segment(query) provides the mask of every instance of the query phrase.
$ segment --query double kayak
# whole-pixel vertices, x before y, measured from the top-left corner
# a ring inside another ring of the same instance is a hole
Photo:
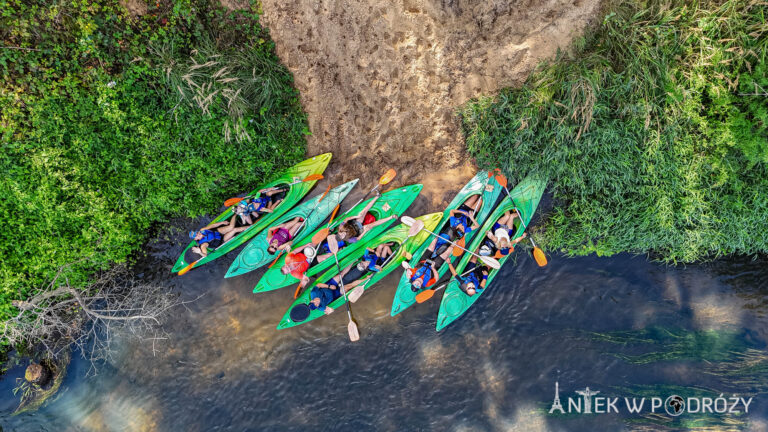
[[[420,183],[394,189],[382,194],[368,212],[378,221],[392,216],[400,216],[410,205],[419,194],[423,186]],[[284,274],[281,270],[285,263],[285,258],[287,254],[283,254],[273,266],[266,271],[254,289],[254,293],[273,290],[298,283],[299,279],[290,274]],[[364,248],[369,241],[385,231],[389,223],[385,223],[375,227],[365,234],[363,238],[358,241],[340,249],[337,255],[340,260]],[[334,220],[334,224],[330,232],[335,233],[338,225],[346,219],[359,214],[374,197],[356,205]],[[317,275],[336,264],[332,257],[321,262],[314,263],[304,274],[308,277]],[[311,242],[313,236],[326,226],[322,225],[312,233],[308,234],[300,241],[294,243],[293,248],[295,250]]]
[[[508,211],[514,212],[516,207],[527,227],[537,207],[546,186],[546,181],[527,176],[511,191],[509,196],[504,199],[489,217],[467,249],[478,254],[488,232],[491,231],[496,221]],[[488,269],[488,278],[484,289],[471,296],[467,295],[460,287],[458,282],[454,277],[450,282],[442,299],[439,310],[436,328],[438,331],[445,327],[465,313],[490,286],[494,278],[498,274],[498,270]],[[463,274],[473,255],[465,253],[455,268],[459,275]],[[522,236],[525,230],[519,217],[514,219],[514,233],[510,238],[514,240]],[[499,261],[502,266],[510,258],[511,254],[499,257]]]
[[[358,178],[330,190],[326,196],[319,195],[295,207],[276,220],[271,226],[277,226],[298,217],[304,220],[302,228],[294,236],[292,243],[301,242],[307,233],[311,232],[326,219],[336,206],[340,204],[358,182]],[[227,278],[247,273],[256,269],[274,260],[276,256],[268,253],[269,244],[267,240],[269,230],[263,230],[239,253],[229,268],[225,276]]]
[[[270,182],[261,185],[251,192],[248,196],[255,196],[259,190],[272,187],[289,187],[281,203],[270,213],[264,213],[249,227],[236,235],[225,243],[212,250],[204,257],[195,254],[189,250],[197,244],[194,240],[186,247],[172,268],[172,272],[178,272],[197,260],[195,268],[218,258],[243,244],[267,227],[271,226],[273,222],[300,201],[312,188],[317,181],[300,181],[310,175],[322,174],[325,170],[332,157],[332,153],[326,153],[308,159],[288,169],[281,175]],[[233,208],[229,208],[212,221],[212,223],[228,220],[233,216]]]
[[[382,260],[383,267],[377,272],[368,272],[359,279],[358,283],[368,289],[391,272],[399,267],[406,258],[407,254],[411,254],[430,236],[424,229],[412,237],[408,237],[410,227],[404,224],[400,224],[376,237],[365,246],[373,251],[380,245],[389,244],[392,250],[392,255]],[[311,291],[319,283],[325,283],[339,273],[339,268],[343,269],[349,266],[356,265],[365,259],[364,254],[366,249],[359,249],[353,254],[348,254],[344,259],[340,259],[338,269],[333,258],[326,260],[333,262],[333,266],[305,288],[303,293],[291,306],[285,314],[277,328],[282,329],[297,326],[326,315],[323,310],[315,309],[301,314],[303,319],[294,319],[291,312],[297,307],[307,309],[311,299]],[[416,218],[424,222],[425,229],[434,230],[441,218],[442,213],[433,213]],[[343,306],[347,299],[343,295],[329,303],[329,307],[336,309]],[[349,288],[347,293],[353,289]]]
[[[487,171],[481,171],[460,190],[446,208],[436,230],[431,230],[438,233],[448,228],[451,211],[457,209],[469,198],[474,195],[481,195],[482,203],[476,212],[475,217],[477,223],[482,225],[486,218],[492,211],[502,190],[501,186],[496,182],[495,178],[489,176]],[[415,297],[420,291],[414,292],[411,287],[411,283],[408,274],[404,271],[395,293],[390,315],[394,316],[416,303]],[[429,236],[417,249],[409,263],[411,268],[418,268],[422,261],[431,257],[427,250],[433,240],[434,236]],[[448,259],[437,270],[439,274],[434,276],[437,281],[448,271]],[[480,230],[469,232],[465,237],[466,245],[470,243]],[[424,286],[421,290],[433,287]],[[450,256],[449,261],[454,259]]]

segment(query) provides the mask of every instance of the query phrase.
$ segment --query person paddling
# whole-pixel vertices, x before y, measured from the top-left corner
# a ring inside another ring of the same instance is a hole
[[[248,226],[235,227],[237,215],[233,215],[230,221],[223,221],[210,224],[198,231],[191,231],[189,234],[190,238],[196,242],[197,246],[192,247],[191,251],[204,257],[207,256],[209,249],[213,249],[225,243],[237,234],[247,229]]]
[[[297,217],[291,220],[276,226],[269,229],[267,235],[267,240],[269,245],[267,249],[268,253],[274,255],[279,250],[290,250],[291,242],[302,225],[304,219]]]

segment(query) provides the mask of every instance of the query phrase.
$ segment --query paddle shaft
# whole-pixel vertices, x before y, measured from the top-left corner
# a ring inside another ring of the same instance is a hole
[[[425,228],[421,228],[430,234],[439,238],[441,238],[447,242],[471,254],[472,255],[477,257],[482,260],[484,257],[481,256],[475,253],[470,251],[454,242],[446,239],[443,237],[441,237],[437,234]]]
[[[313,208],[304,219],[302,223],[299,227],[296,232],[297,235],[305,225],[310,216],[311,216],[319,205],[320,203],[329,192],[331,187],[330,185],[329,185],[326,191],[322,194]]]

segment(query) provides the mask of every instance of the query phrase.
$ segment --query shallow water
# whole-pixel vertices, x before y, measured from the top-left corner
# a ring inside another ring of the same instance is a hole
[[[468,313],[439,334],[434,329],[440,295],[393,318],[388,315],[399,273],[391,275],[352,306],[362,336],[359,343],[348,342],[345,310],[291,330],[274,330],[292,299],[293,287],[257,295],[250,293],[263,271],[229,279],[222,278],[234,254],[180,277],[167,276],[175,249],[157,241],[145,264],[189,299],[206,294],[186,309],[178,308],[167,326],[171,339],[155,344],[124,342],[113,364],[104,365],[96,377],[85,377],[87,364],[76,357],[56,399],[36,413],[11,416],[17,400],[10,392],[24,368],[12,368],[0,382],[0,424],[4,430],[163,431],[339,430],[534,431],[670,430],[765,430],[768,426],[768,370],[766,308],[768,297],[768,261],[732,259],[688,267],[667,267],[632,256],[569,258],[553,255],[548,266],[541,270],[526,251],[518,250],[516,262],[505,265],[500,276]],[[687,414],[675,418],[662,414],[548,414],[557,380],[563,399],[588,386],[606,396],[737,395],[754,398],[747,415]],[[170,244],[178,244],[184,233],[172,237]]]

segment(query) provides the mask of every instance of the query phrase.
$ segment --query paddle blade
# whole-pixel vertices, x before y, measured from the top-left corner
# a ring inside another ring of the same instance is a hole
[[[186,267],[179,271],[178,274],[179,276],[183,275],[193,268],[197,261],[194,262],[190,264]]]
[[[452,253],[454,257],[458,257],[464,254],[464,249],[461,248],[465,248],[466,242],[464,237],[463,237],[457,241],[455,245],[459,247],[454,247]]]
[[[365,290],[364,286],[362,285],[354,288],[348,295],[348,300],[353,303],[355,303],[363,294]]]
[[[268,267],[268,268],[272,268],[278,260],[282,254],[283,252],[283,250],[281,250],[273,261]]]
[[[357,325],[353,322],[355,321],[350,320],[348,326],[348,331],[349,337],[351,342],[359,341],[360,337]]]
[[[411,217],[407,216],[402,216],[400,219],[402,223],[408,226],[412,226],[415,222],[415,219]]]
[[[385,185],[392,181],[396,175],[397,174],[395,170],[393,169],[389,169],[379,180],[379,185]]]
[[[436,291],[437,290],[431,289],[433,290],[425,290],[419,293],[415,298],[416,302],[419,303],[423,303],[433,297]]]
[[[547,259],[545,255],[541,249],[535,246],[533,254],[535,259],[537,263],[540,267],[543,267],[547,265]]]
[[[312,238],[312,243],[316,245],[322,242],[327,237],[329,233],[329,229],[326,227],[317,232]]]
[[[485,264],[489,267],[493,269],[497,270],[501,267],[499,261],[494,258],[490,257],[481,256],[480,258],[483,262]]]
[[[305,182],[316,181],[321,180],[325,177],[321,174],[311,174],[304,178],[302,181]]]
[[[335,256],[338,252],[338,244],[335,235],[329,235],[328,238],[328,245],[330,252]]]
[[[297,286],[294,295],[294,299],[298,298],[299,295],[301,291],[302,285],[301,281]]]
[[[408,232],[408,237],[412,237],[418,234],[424,227],[424,222],[420,220],[416,220],[410,227],[409,231]]]
[[[495,175],[495,177],[496,181],[504,188],[506,188],[508,183],[508,182],[506,178],[503,174],[499,174]]]
[[[226,207],[230,207],[237,204],[238,203],[245,198],[243,197],[235,197],[233,198],[228,199],[224,202],[224,206]]]

